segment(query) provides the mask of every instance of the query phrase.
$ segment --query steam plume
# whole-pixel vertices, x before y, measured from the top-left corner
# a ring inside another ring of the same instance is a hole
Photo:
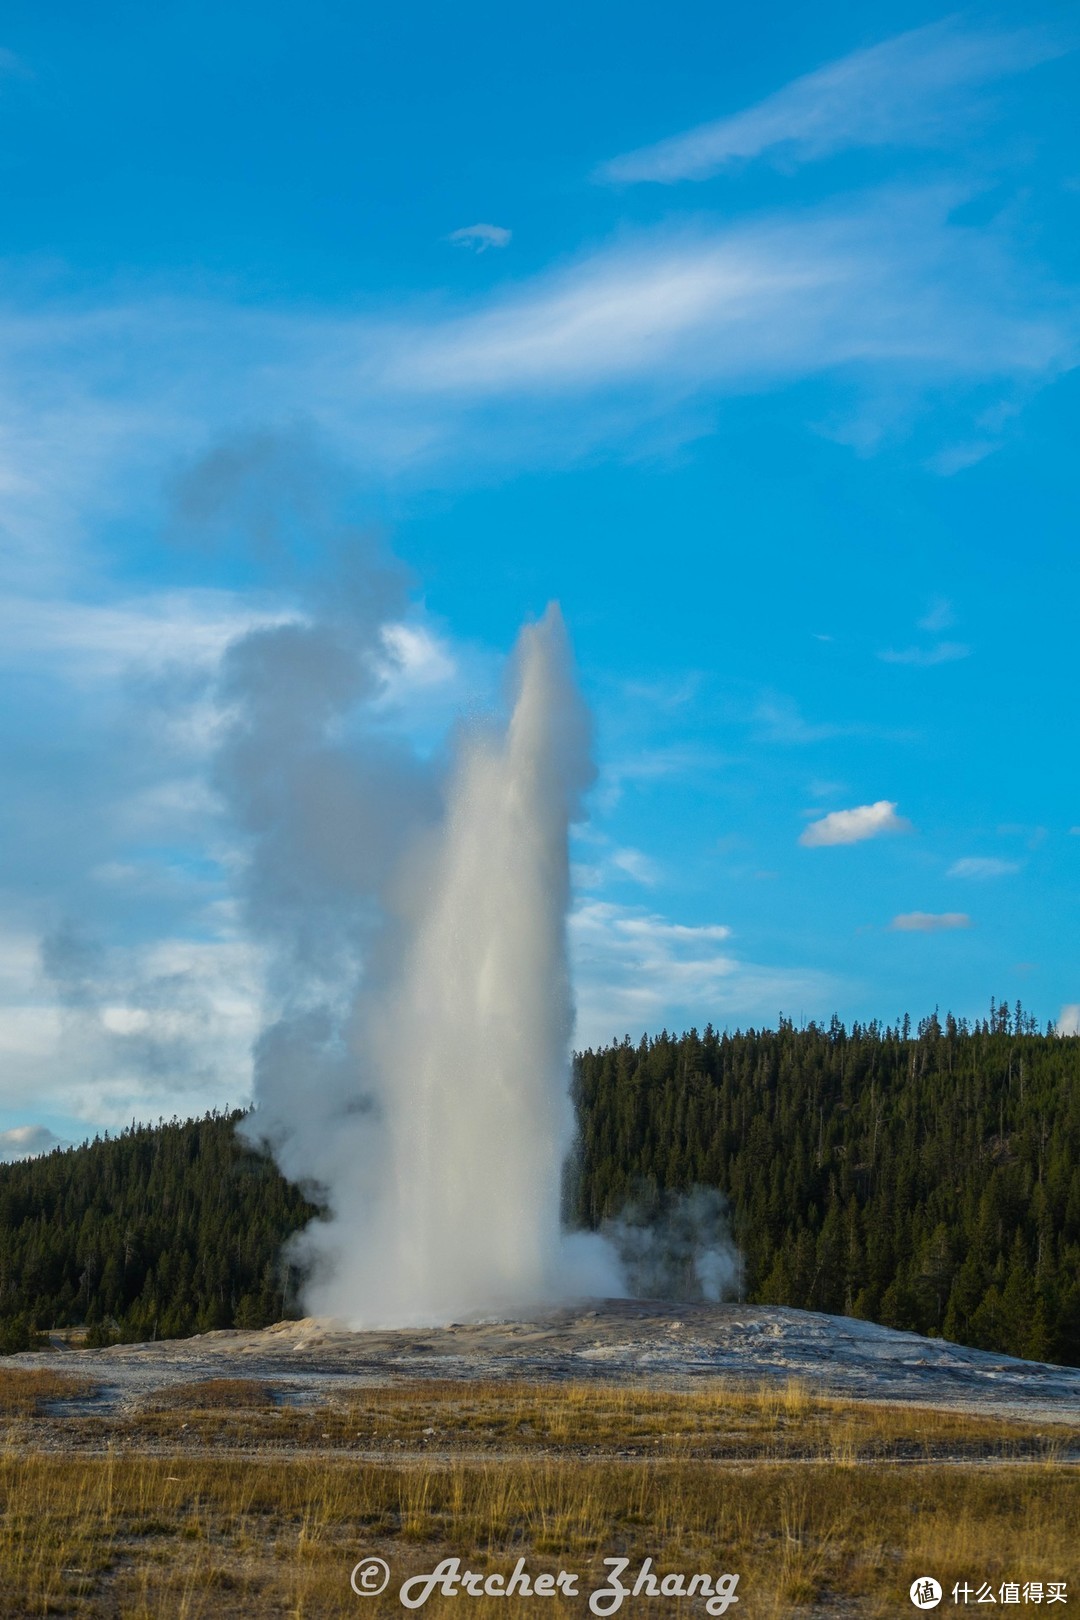
[[[573,1126],[567,1088],[573,1017],[566,948],[569,889],[568,828],[592,775],[587,715],[575,688],[566,632],[555,606],[522,633],[513,663],[512,711],[505,730],[477,731],[463,741],[446,790],[442,818],[417,813],[412,795],[401,796],[401,763],[385,759],[360,782],[365,815],[335,820],[338,836],[376,846],[345,891],[359,927],[368,911],[367,939],[332,929],[330,959],[311,936],[312,862],[294,857],[304,818],[291,798],[322,758],[321,736],[334,709],[357,697],[355,669],[325,630],[285,626],[253,637],[233,655],[233,696],[243,695],[240,721],[225,755],[232,797],[259,832],[254,844],[252,901],[279,935],[279,975],[296,983],[257,1049],[255,1132],[271,1144],[286,1174],[319,1187],[328,1208],[294,1246],[309,1275],[307,1306],[363,1326],[419,1324],[455,1316],[511,1312],[588,1294],[621,1292],[616,1269],[602,1238],[560,1234],[560,1180]],[[263,701],[281,664],[299,695],[287,714]],[[333,960],[352,962],[352,999],[331,984]],[[341,913],[324,882],[322,926]]]

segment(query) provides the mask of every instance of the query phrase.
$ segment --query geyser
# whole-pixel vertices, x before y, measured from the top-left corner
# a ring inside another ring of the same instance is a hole
[[[266,1032],[257,1055],[255,1132],[270,1143],[288,1175],[317,1184],[329,1210],[293,1244],[307,1277],[305,1306],[360,1326],[423,1325],[469,1316],[518,1313],[543,1304],[622,1292],[613,1253],[600,1236],[560,1233],[560,1179],[573,1128],[568,1086],[573,1015],[566,938],[569,885],[568,828],[592,775],[588,718],[574,682],[568,639],[557,606],[522,631],[514,657],[509,721],[463,735],[446,784],[442,814],[405,835],[377,901],[380,920],[368,940],[360,990],[346,1018],[329,1006],[295,1006]],[[381,791],[377,772],[368,781],[369,794]]]
[[[514,660],[514,699],[507,729],[476,734],[464,741],[450,783],[444,823],[408,854],[399,896],[404,926],[399,975],[363,1002],[358,1033],[375,1066],[380,1147],[357,1189],[365,1218],[342,1229],[342,1217],[308,1233],[308,1247],[332,1262],[310,1296],[318,1308],[362,1324],[437,1322],[456,1315],[510,1312],[591,1290],[618,1291],[600,1241],[560,1236],[560,1181],[572,1128],[568,1084],[573,1017],[566,947],[566,916],[569,899],[568,827],[591,776],[588,719],[575,689],[564,623],[554,605],[540,622],[523,630]]]

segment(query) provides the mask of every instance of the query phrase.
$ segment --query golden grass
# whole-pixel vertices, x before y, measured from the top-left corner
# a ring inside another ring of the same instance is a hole
[[[175,1387],[145,1402],[141,1411],[122,1420],[84,1419],[86,1439],[107,1426],[110,1437],[132,1444],[200,1444],[247,1448],[271,1445],[348,1451],[393,1456],[432,1452],[497,1455],[572,1452],[577,1456],[659,1457],[740,1460],[812,1459],[837,1461],[1055,1458],[1069,1442],[1080,1445],[1080,1428],[1051,1424],[1042,1426],[955,1411],[817,1397],[797,1383],[750,1387],[710,1381],[687,1391],[577,1383],[558,1385],[487,1381],[420,1381],[340,1390],[312,1406],[289,1405],[289,1393],[254,1380],[215,1380]]]
[[[146,1405],[151,1408],[166,1409],[178,1408],[187,1412],[259,1410],[274,1407],[274,1390],[272,1385],[264,1381],[239,1378],[210,1378],[189,1382],[177,1383],[158,1391]]]
[[[95,1392],[96,1386],[92,1381],[59,1373],[48,1369],[28,1369],[0,1365],[0,1417],[42,1413],[50,1402],[87,1398]]]
[[[171,1405],[124,1419],[13,1417],[0,1456],[0,1617],[65,1614],[91,1620],[229,1620],[234,1617],[402,1616],[396,1593],[402,1579],[458,1554],[474,1569],[507,1571],[524,1555],[532,1572],[576,1569],[584,1592],[604,1581],[603,1556],[653,1557],[661,1571],[739,1573],[742,1620],[843,1613],[873,1620],[911,1611],[906,1589],[915,1575],[935,1574],[949,1592],[954,1581],[1071,1580],[1074,1603],[1080,1470],[1057,1458],[1032,1427],[946,1412],[820,1400],[799,1385],[756,1390],[712,1383],[683,1392],[598,1385],[419,1383],[349,1390],[316,1411],[281,1409],[270,1387],[251,1380],[217,1380],[170,1391]],[[461,1617],[586,1615],[582,1597],[543,1600],[460,1598]],[[395,1577],[382,1598],[360,1599],[349,1588],[349,1571],[370,1552],[386,1558]],[[661,1598],[625,1603],[623,1616],[702,1615],[702,1603]],[[244,1442],[247,1453],[213,1448],[222,1434]],[[435,1598],[425,1612],[436,1617],[457,1612]],[[946,1454],[970,1459],[959,1466],[929,1459]]]
[[[510,1460],[491,1463],[411,1461],[401,1467],[336,1459],[303,1460],[24,1455],[0,1459],[0,1564],[4,1571],[2,1615],[339,1615],[357,1611],[347,1580],[354,1561],[372,1551],[386,1557],[396,1577],[384,1604],[365,1613],[401,1613],[394,1594],[402,1578],[457,1553],[474,1568],[508,1569],[524,1554],[534,1569],[578,1569],[585,1585],[601,1584],[603,1555],[653,1556],[662,1570],[739,1572],[745,1614],[791,1614],[799,1605],[826,1612],[839,1600],[870,1616],[896,1612],[914,1575],[934,1572],[939,1580],[1066,1579],[1075,1572],[1075,1528],[1080,1516],[1080,1477],[1058,1465],[963,1470],[922,1465],[907,1469],[759,1464],[721,1470],[704,1463],[666,1461],[648,1469],[625,1461]],[[650,1615],[676,1611],[650,1601]],[[523,1606],[503,1601],[500,1613]]]

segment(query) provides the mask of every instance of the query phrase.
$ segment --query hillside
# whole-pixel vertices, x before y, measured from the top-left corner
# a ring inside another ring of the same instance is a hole
[[[235,1135],[241,1112],[138,1128],[79,1147],[0,1167],[0,1348],[11,1350],[28,1346],[33,1329],[87,1323],[91,1343],[173,1337],[224,1326],[260,1327],[287,1314],[289,1278],[282,1276],[279,1254],[282,1241],[316,1212],[270,1161],[249,1150]]]
[[[1080,1039],[1037,1034],[1022,1010],[1001,1006],[973,1027],[929,1017],[913,1032],[907,1019],[897,1028],[781,1025],[779,1031],[661,1037],[584,1054],[577,1069],[581,1154],[573,1211],[582,1224],[597,1225],[635,1194],[647,1198],[698,1183],[719,1187],[729,1200],[734,1236],[744,1258],[747,1299],[859,1317],[993,1351],[1080,1365]]]
[[[572,1215],[581,1225],[596,1226],[635,1199],[648,1205],[693,1184],[718,1187],[728,1200],[734,1235],[745,1260],[744,1293],[749,1301],[856,1316],[994,1351],[1080,1366],[1080,1040],[1037,1034],[1023,1013],[1002,1008],[974,1027],[930,1018],[918,1027],[781,1026],[779,1031],[668,1036],[587,1052],[577,1060],[575,1082],[581,1146],[568,1194]],[[0,1348],[23,1349],[36,1329],[86,1323],[93,1342],[171,1337],[221,1327],[257,1328],[291,1313],[295,1280],[281,1273],[280,1244],[316,1211],[267,1161],[236,1140],[236,1114],[131,1130],[39,1159],[0,1167]]]

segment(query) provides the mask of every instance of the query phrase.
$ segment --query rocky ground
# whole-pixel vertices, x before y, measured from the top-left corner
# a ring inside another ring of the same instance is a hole
[[[10,1358],[10,1365],[62,1367],[99,1383],[98,1410],[129,1405],[172,1384],[215,1376],[284,1380],[299,1393],[415,1378],[639,1381],[679,1389],[706,1375],[752,1381],[797,1379],[815,1393],[878,1401],[919,1403],[1044,1422],[1080,1420],[1080,1370],[1021,1361],[850,1319],[775,1307],[610,1301],[588,1307],[537,1314],[532,1320],[459,1323],[436,1328],[355,1332],[325,1318],[283,1322],[261,1331],[218,1331],[188,1339],[94,1350],[55,1348]]]

